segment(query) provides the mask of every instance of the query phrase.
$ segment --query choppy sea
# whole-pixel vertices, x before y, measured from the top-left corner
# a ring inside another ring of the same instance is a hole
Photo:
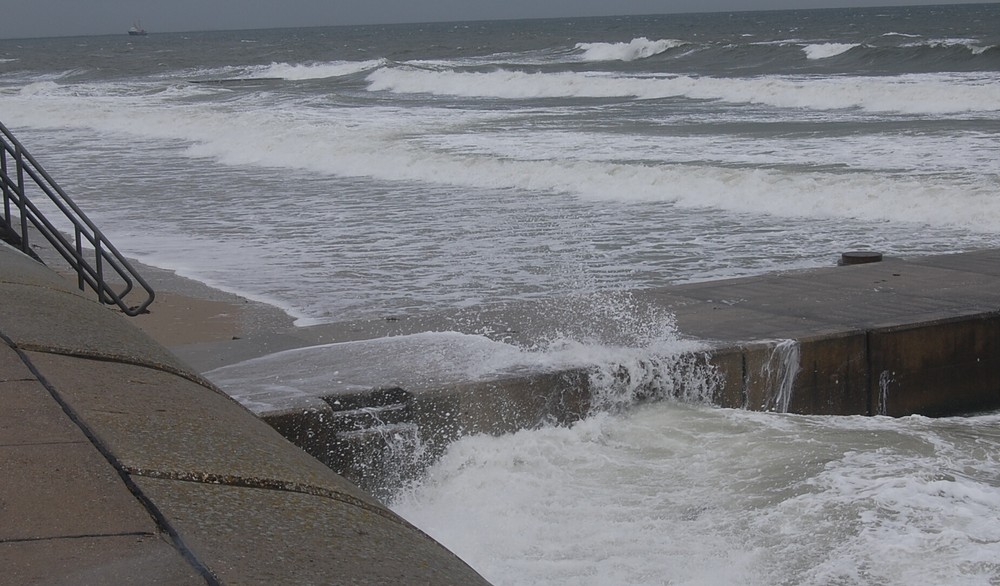
[[[0,41],[0,118],[127,256],[284,308],[304,325],[413,315],[590,293],[609,300],[630,289],[834,264],[841,251],[861,248],[910,257],[1000,246],[1000,4],[763,12],[179,33]],[[392,507],[452,549],[496,584],[1000,584],[1000,415],[942,419],[833,418],[745,412],[667,401],[593,416],[575,425],[458,440],[418,484],[397,495]],[[530,362],[561,352],[598,363],[608,353],[660,351],[677,337],[665,324],[631,349],[592,339],[560,339],[556,347],[506,349]],[[296,375],[274,360],[275,375],[294,386]],[[591,306],[594,315],[633,310],[624,302],[613,308]],[[430,345],[459,334],[425,334]],[[330,360],[312,349],[315,369]]]

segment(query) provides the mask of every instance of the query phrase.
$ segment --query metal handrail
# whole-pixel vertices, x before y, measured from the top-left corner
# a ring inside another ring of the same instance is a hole
[[[126,315],[135,316],[145,312],[154,299],[155,293],[114,246],[47,173],[4,125],[0,122],[0,179],[3,196],[3,219],[6,229],[11,233],[23,252],[30,253],[28,226],[33,225],[78,274],[78,286],[82,291],[87,285],[96,292],[101,303],[118,306]],[[72,224],[74,234],[73,243],[58,229],[49,220],[26,194],[26,175]],[[130,305],[124,298],[134,292],[145,297],[139,305]],[[107,271],[122,283],[112,285],[105,277]],[[90,250],[83,248],[86,242]],[[13,162],[13,171],[8,160]]]

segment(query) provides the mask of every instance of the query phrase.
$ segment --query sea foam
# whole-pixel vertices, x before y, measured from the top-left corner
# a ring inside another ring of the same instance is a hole
[[[698,77],[681,75],[673,76],[644,77],[591,73],[533,73],[514,70],[501,70],[490,72],[432,71],[402,68],[381,68],[368,75],[369,90],[468,97],[488,97],[504,99],[570,98],[630,98],[649,99],[682,98],[750,104],[765,104],[776,107],[827,110],[858,108],[869,112],[896,112],[910,114],[939,114],[1000,111],[1000,87],[995,74],[918,74],[889,77],[846,76],[842,77],[766,76],[747,78]]]
[[[836,56],[844,53],[862,45],[858,44],[832,43],[823,43],[821,44],[812,44],[804,46],[803,49],[809,59],[814,60],[824,59]]]
[[[382,59],[363,61],[343,61],[295,64],[287,63],[273,63],[267,66],[261,66],[251,73],[251,77],[260,78],[279,78],[289,80],[300,80],[321,79],[346,76],[372,70],[385,65],[387,61]]]
[[[298,169],[333,175],[493,189],[519,189],[568,194],[590,200],[672,203],[685,208],[710,208],[783,217],[850,218],[912,222],[937,226],[959,226],[988,233],[1000,230],[1000,203],[988,178],[964,183],[959,190],[949,178],[910,176],[888,172],[853,174],[819,169],[815,171],[733,166],[729,164],[659,162],[655,164],[610,160],[578,160],[564,157],[530,160],[430,149],[398,138],[401,134],[425,132],[492,118],[495,114],[466,114],[446,109],[403,110],[372,107],[329,118],[309,111],[293,114],[283,111],[221,112],[196,106],[161,108],[142,96],[129,106],[124,98],[112,109],[104,98],[88,98],[57,93],[41,101],[36,98],[54,88],[46,82],[20,104],[9,98],[4,107],[23,122],[43,128],[89,128],[131,136],[186,141],[190,157],[209,158],[234,167]],[[981,89],[986,94],[1000,92],[1000,86]],[[943,93],[959,91],[940,84]],[[1000,98],[992,106],[1000,108]]]
[[[957,420],[809,417],[744,412],[661,402],[622,416],[599,415],[568,428],[543,428],[500,437],[474,436],[455,442],[422,482],[397,494],[392,508],[442,542],[496,584],[816,584],[987,584],[1000,573],[1000,534],[993,520],[1000,512],[994,455],[1000,439],[992,430],[996,414]]]

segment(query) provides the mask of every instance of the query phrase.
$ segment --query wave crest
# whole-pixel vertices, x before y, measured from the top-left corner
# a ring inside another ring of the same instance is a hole
[[[1000,110],[1000,90],[993,75],[907,75],[883,78],[856,76],[831,79],[787,76],[768,76],[742,79],[686,76],[650,77],[563,72],[550,74],[503,70],[484,73],[476,72],[434,71],[385,68],[372,72],[367,79],[371,91],[511,99],[561,98],[620,98],[661,99],[674,97],[735,103],[764,104],[781,108],[804,108],[816,110],[847,109],[855,108],[872,112],[898,112],[912,114],[938,114],[972,112],[991,112]]]
[[[671,39],[664,39],[652,41],[644,37],[638,37],[627,43],[578,43],[575,48],[582,52],[581,58],[586,61],[633,61],[648,58],[688,44],[684,41]]]
[[[38,81],[36,82],[30,83],[22,87],[19,92],[22,97],[27,97],[39,95],[45,95],[50,94],[59,89],[60,86],[56,83],[52,81]]]
[[[804,46],[803,50],[809,60],[817,60],[829,58],[842,54],[861,45],[857,44],[831,43],[824,43],[820,44],[812,44]]]
[[[250,77],[257,78],[279,78],[292,81],[341,77],[367,72],[383,66],[388,62],[384,59],[362,61],[338,61],[302,64],[276,63],[266,66],[262,66],[252,73]]]
[[[932,39],[924,43],[916,43],[905,45],[907,47],[928,47],[934,49],[949,49],[958,47],[966,49],[974,56],[982,54],[997,46],[983,45],[976,39],[958,38],[945,38],[943,39]]]

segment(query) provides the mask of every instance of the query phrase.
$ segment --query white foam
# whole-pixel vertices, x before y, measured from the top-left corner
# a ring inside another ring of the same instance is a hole
[[[373,70],[386,64],[385,59],[353,62],[349,61],[340,61],[317,63],[298,64],[282,63],[275,63],[257,68],[250,76],[257,78],[279,78],[289,80],[299,80],[322,79],[346,76]]]
[[[89,128],[131,136],[190,141],[189,154],[240,167],[302,169],[317,173],[495,189],[511,188],[569,194],[592,200],[648,202],[668,202],[687,208],[714,208],[736,212],[779,216],[903,221],[939,226],[960,226],[983,232],[1000,231],[1000,204],[988,174],[955,183],[954,178],[878,172],[854,173],[735,167],[728,161],[680,164],[657,160],[649,164],[598,159],[592,161],[567,158],[524,160],[434,150],[399,138],[403,134],[423,134],[496,116],[451,110],[376,108],[341,110],[331,117],[310,111],[258,110],[231,112],[201,107],[164,107],[143,96],[132,101],[62,95],[39,96],[59,88],[51,82],[44,82],[29,87],[31,94],[20,99],[5,98],[5,110],[23,124],[46,128]],[[1000,93],[1000,84],[984,92]],[[980,150],[987,152],[992,148],[987,141]],[[523,151],[530,152],[530,136]],[[993,106],[1000,108],[1000,96]]]
[[[26,97],[49,94],[60,87],[55,81],[36,81],[38,82],[29,83],[20,88],[19,92],[21,96]]]
[[[815,60],[820,60],[836,56],[844,53],[854,48],[862,46],[858,44],[831,43],[823,43],[819,44],[810,44],[803,47],[803,51],[805,52],[808,59]]]
[[[597,416],[568,428],[548,428],[499,437],[474,436],[454,443],[421,484],[399,494],[392,508],[450,548],[495,584],[866,584],[907,585],[917,583],[985,584],[1000,574],[1000,531],[994,521],[1000,513],[1000,486],[996,480],[997,415],[954,420],[798,417],[666,404],[652,405],[626,416]]]
[[[622,42],[616,43],[577,43],[576,48],[582,52],[581,59],[587,61],[633,61],[648,58],[665,52],[671,49],[687,45],[686,41],[667,39],[652,41],[644,37],[638,37],[627,43]]]
[[[532,73],[510,70],[487,72],[433,71],[397,68],[382,68],[368,75],[371,91],[511,99],[556,98],[625,98],[658,99],[679,97],[749,104],[763,104],[783,108],[802,108],[820,110],[860,109],[872,112],[896,112],[912,114],[939,114],[1000,111],[1000,85],[995,74],[918,74],[887,77],[764,76],[749,78],[721,78],[682,76],[641,77],[588,73]]]
[[[942,38],[938,39],[931,39],[922,44],[925,46],[936,48],[963,47],[969,50],[973,55],[981,55],[994,46],[983,46],[978,39],[964,38]],[[910,45],[911,46],[920,46],[920,44]]]

